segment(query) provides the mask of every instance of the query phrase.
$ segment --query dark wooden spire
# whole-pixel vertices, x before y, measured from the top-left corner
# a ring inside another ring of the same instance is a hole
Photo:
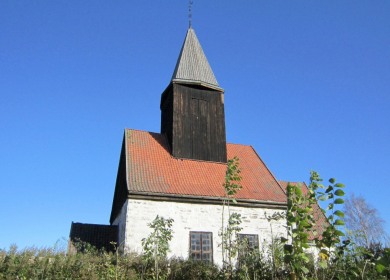
[[[171,152],[174,157],[209,161],[226,162],[226,141],[224,107],[224,94],[216,79],[193,29],[190,27],[187,32],[172,78],[171,83],[162,95],[161,102],[162,119],[161,124],[161,132],[167,135],[171,148]]]

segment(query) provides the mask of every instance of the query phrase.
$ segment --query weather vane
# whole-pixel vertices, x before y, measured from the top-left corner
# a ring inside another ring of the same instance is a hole
[[[192,7],[193,1],[191,0],[189,0],[189,16],[188,14],[189,20],[189,28],[193,27],[192,26]]]

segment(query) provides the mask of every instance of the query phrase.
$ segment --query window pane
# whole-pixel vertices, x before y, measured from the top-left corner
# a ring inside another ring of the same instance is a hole
[[[259,248],[258,239],[258,235],[256,234],[239,234],[239,238],[241,242],[242,241],[244,246],[242,247],[245,247],[249,249],[250,250],[257,249]]]
[[[207,253],[203,253],[202,255],[202,259],[203,261],[207,261],[211,262],[211,254]]]
[[[212,262],[212,233],[208,232],[190,232],[190,256],[193,260],[197,260],[208,261]]]

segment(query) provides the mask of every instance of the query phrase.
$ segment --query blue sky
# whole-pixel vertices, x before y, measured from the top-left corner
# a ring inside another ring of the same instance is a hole
[[[0,223],[0,248],[8,248],[13,242],[22,248],[28,246],[53,246],[58,240],[63,247],[68,237],[71,221],[108,224],[124,127],[159,132],[160,126],[159,96],[169,83],[188,25],[188,1],[32,1],[0,0]],[[367,1],[195,1],[193,8],[193,26],[219,83],[225,90],[227,142],[252,145],[278,179],[296,181],[308,181],[310,170],[316,170],[325,178],[333,177],[347,185],[346,192],[363,195],[370,204],[375,206],[386,221],[386,229],[390,232],[389,205],[390,189],[386,179],[390,172],[390,1]]]

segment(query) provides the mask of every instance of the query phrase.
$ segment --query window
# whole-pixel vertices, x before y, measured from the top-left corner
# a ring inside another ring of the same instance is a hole
[[[190,232],[190,258],[193,260],[199,260],[203,261],[212,262],[213,258],[212,237],[212,233],[210,232]]]
[[[256,234],[238,234],[240,242],[242,245],[242,247],[245,251],[250,252],[254,251],[254,250],[259,248],[258,235]]]
[[[240,267],[243,265],[248,264],[248,261],[251,262],[253,257],[257,255],[259,246],[258,238],[258,234],[239,234],[238,237],[239,241],[238,262],[238,266]]]

